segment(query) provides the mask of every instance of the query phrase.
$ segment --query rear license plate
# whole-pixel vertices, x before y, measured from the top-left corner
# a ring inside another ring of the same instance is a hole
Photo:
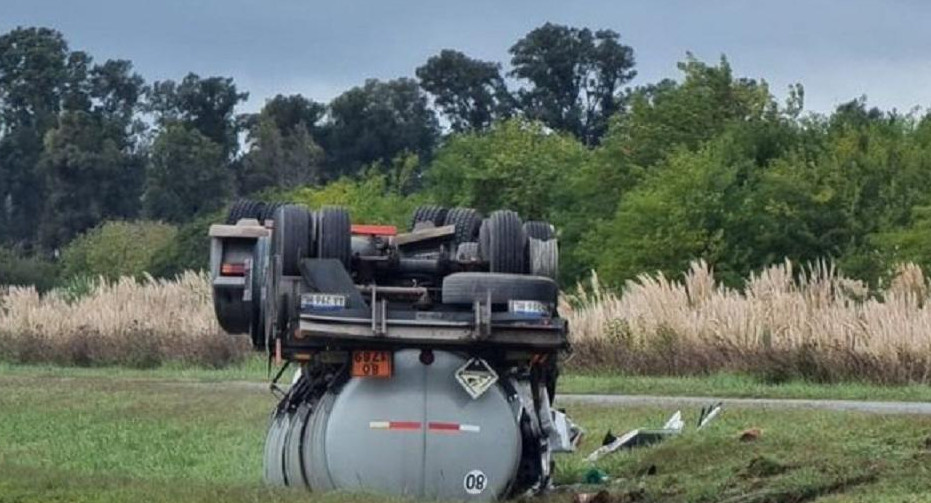
[[[536,301],[512,300],[509,303],[509,312],[515,314],[531,317],[543,317],[546,313],[546,308],[542,302]]]
[[[365,350],[361,351],[353,351],[352,356],[352,362],[351,375],[354,377],[365,377],[390,378],[392,374],[392,355],[390,351],[380,351]]]
[[[300,299],[301,301],[300,306],[302,312],[309,311],[337,311],[346,307],[346,297],[341,295],[311,293],[309,294],[302,294]]]

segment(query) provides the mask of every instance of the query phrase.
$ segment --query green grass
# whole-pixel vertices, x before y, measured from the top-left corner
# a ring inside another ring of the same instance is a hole
[[[704,396],[726,398],[770,398],[899,401],[931,401],[931,385],[883,386],[863,383],[821,384],[802,381],[792,381],[780,384],[767,384],[747,375],[717,374],[701,377],[655,377],[612,375],[586,375],[567,373],[560,380],[559,390],[564,393],[687,396]],[[265,355],[256,355],[242,364],[221,369],[210,369],[169,364],[153,369],[135,369],[123,367],[97,367],[85,368],[33,365],[15,365],[0,362],[0,375],[42,378],[40,377],[154,379],[183,379],[206,382],[230,381],[234,380],[264,382],[268,380]]]
[[[780,384],[767,384],[747,375],[721,374],[699,377],[657,377],[610,375],[589,375],[569,374],[559,379],[559,391],[565,393],[599,394],[661,395],[666,396],[702,396],[728,398],[836,399],[841,400],[904,401],[931,402],[931,386],[925,385],[882,386],[864,383],[821,384],[803,381],[791,381]]]
[[[40,377],[24,370],[0,368],[0,502],[98,501],[310,501],[306,492],[265,488],[261,482],[261,460],[266,421],[275,398],[255,387],[226,383],[81,375]],[[802,502],[925,502],[931,472],[931,451],[926,444],[931,433],[931,417],[870,415],[819,411],[728,409],[704,432],[688,432],[660,446],[611,455],[597,464],[613,478],[607,487],[613,492],[656,502]],[[659,426],[672,411],[654,407],[613,408],[574,405],[568,412],[588,431],[579,454],[558,457],[560,483],[577,483],[590,467],[582,459],[610,429],[616,433],[643,426]],[[315,501],[383,501],[382,497],[335,494],[311,497]],[[762,428],[763,436],[756,442],[738,442],[739,431],[752,427]],[[683,410],[688,425],[695,421],[698,410]],[[562,493],[546,499],[569,502],[570,496]],[[646,475],[654,465],[656,475]]]

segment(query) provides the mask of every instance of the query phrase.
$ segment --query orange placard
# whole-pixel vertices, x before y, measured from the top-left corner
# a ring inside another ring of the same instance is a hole
[[[360,351],[353,351],[352,356],[352,362],[351,375],[354,377],[367,377],[390,378],[392,374],[392,355],[390,351],[381,351],[364,350]]]

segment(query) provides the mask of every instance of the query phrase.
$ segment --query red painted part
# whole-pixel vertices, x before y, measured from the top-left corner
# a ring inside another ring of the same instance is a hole
[[[388,429],[409,430],[421,430],[421,423],[414,421],[390,421]]]
[[[430,422],[428,425],[428,429],[433,431],[450,432],[460,432],[460,425],[456,423]]]
[[[241,263],[222,263],[221,266],[221,270],[220,272],[222,276],[245,276],[245,264]]]
[[[393,236],[397,235],[397,227],[388,225],[370,225],[356,224],[351,226],[351,233],[358,235],[389,236]]]

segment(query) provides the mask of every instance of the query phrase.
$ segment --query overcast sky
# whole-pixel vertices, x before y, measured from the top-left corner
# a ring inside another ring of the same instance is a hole
[[[623,42],[634,47],[639,74],[634,85],[677,76],[676,64],[689,50],[704,60],[715,61],[725,53],[738,75],[766,79],[777,96],[784,97],[789,83],[801,82],[806,88],[806,109],[824,112],[841,102],[866,94],[871,105],[904,111],[931,103],[931,2],[916,0],[701,1],[463,0],[454,3],[435,0],[312,1],[308,0],[0,0],[0,32],[19,26],[45,25],[62,31],[73,49],[86,50],[99,60],[110,58],[131,59],[146,80],[181,79],[189,70],[204,76],[231,76],[251,97],[244,110],[256,110],[270,95],[299,93],[323,102],[370,77],[385,79],[413,75],[414,69],[443,48],[454,48],[474,57],[508,63],[507,49],[522,35],[547,21],[592,29],[607,28],[620,32]]]

